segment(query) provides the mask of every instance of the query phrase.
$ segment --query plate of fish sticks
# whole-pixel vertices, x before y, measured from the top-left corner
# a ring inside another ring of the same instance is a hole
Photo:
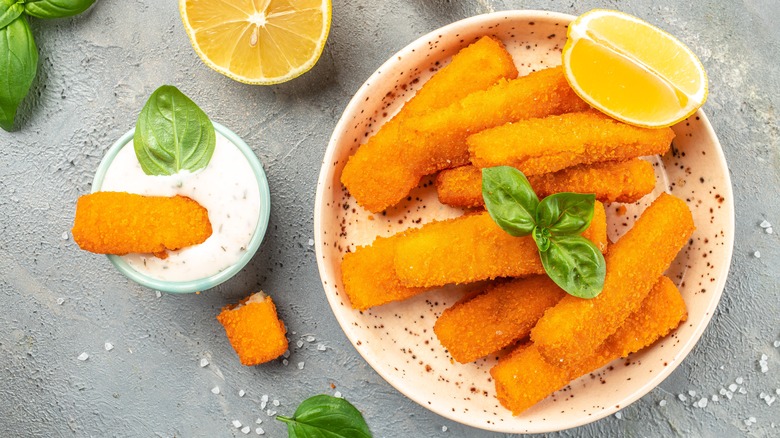
[[[730,264],[734,232],[734,207],[728,169],[718,140],[701,108],[672,127],[647,128],[626,124],[595,110],[572,90],[560,65],[571,15],[542,11],[503,11],[465,19],[423,36],[393,56],[366,81],[347,106],[331,138],[320,172],[315,207],[316,254],[322,283],[333,313],[356,350],[387,382],[420,405],[451,420],[481,429],[509,433],[541,433],[577,427],[614,413],[650,392],[674,370],[699,340],[720,299]],[[519,169],[539,199],[563,192],[593,195],[592,212],[580,235],[605,263],[601,293],[590,299],[570,295],[548,273],[536,235],[514,236],[503,230],[486,207],[482,174],[497,165]]]

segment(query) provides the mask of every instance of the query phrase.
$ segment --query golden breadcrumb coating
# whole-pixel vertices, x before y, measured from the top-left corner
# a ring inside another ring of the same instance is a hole
[[[154,253],[164,257],[166,250],[175,250],[204,242],[213,233],[207,210],[195,201],[185,196],[164,197],[139,195],[121,192],[96,192],[91,194],[81,196],[77,202],[74,226],[72,230],[74,241],[83,249],[94,253],[122,255],[129,253]]]
[[[414,96],[406,103],[398,114],[385,124],[351,157],[342,171],[341,180],[360,205],[373,212],[379,212],[395,204],[417,185],[420,177],[409,164],[415,160],[414,149],[408,146],[415,140],[403,126],[408,120],[429,111],[447,106],[474,91],[486,89],[501,78],[513,78],[517,76],[517,71],[510,55],[499,40],[489,37],[483,37],[475,43],[463,49],[453,57],[450,63],[432,76]]]
[[[275,306],[271,298],[267,295],[261,301],[256,297],[251,296],[244,299],[237,305],[230,305],[223,308],[217,319],[224,328],[229,342],[239,356],[240,361],[243,365],[252,366],[267,362],[281,356],[288,348],[288,342],[286,336],[286,329],[282,321],[278,318]]]
[[[537,247],[531,236],[513,237],[500,228],[486,212],[478,214],[469,215],[449,220],[427,224],[414,233],[398,241],[395,253],[395,271],[402,284],[412,287],[434,287],[452,283],[460,284],[505,277],[522,277],[545,272],[539,256]],[[593,242],[604,253],[607,247],[606,216],[603,204],[596,202],[591,225],[582,235]]]
[[[668,267],[688,241],[695,228],[690,210],[684,201],[669,194],[663,194],[647,208],[631,229],[616,243],[612,245],[606,257],[606,275],[602,292],[594,299],[583,299],[568,295],[546,312],[531,332],[531,338],[544,356],[551,362],[567,365],[576,363],[579,358],[591,356],[602,342],[619,328],[629,315],[637,310],[655,282]]]
[[[553,172],[580,164],[588,164],[606,161],[620,161],[647,155],[664,154],[669,148],[675,133],[669,128],[653,129],[636,127],[613,119],[595,110],[586,111],[518,121],[474,134],[467,139],[472,163],[480,168],[504,165],[517,167],[527,176]]]
[[[502,405],[517,415],[528,409],[554,392],[566,386],[570,381],[594,371],[614,360],[645,348],[666,335],[687,319],[687,310],[683,299],[679,291],[668,277],[661,277],[644,300],[638,310],[630,315],[616,332],[605,341],[594,354],[583,358],[577,366],[570,368],[550,363],[532,342],[518,348],[509,355],[501,359],[491,370],[491,375],[495,381],[497,396]]]
[[[588,165],[580,165],[551,173],[529,176],[528,179],[532,187],[540,198],[559,192],[590,193],[595,194],[597,200],[607,204],[614,202],[633,203],[652,191],[655,186],[655,176],[652,164],[639,158],[621,162],[607,162]],[[442,171],[438,176],[436,182],[439,202],[455,207],[470,208],[483,206],[481,169],[470,165]]]
[[[462,363],[470,362],[498,351],[527,336],[545,310],[556,304],[566,293],[545,275],[541,275],[497,284],[489,287],[482,293],[457,303],[443,312],[434,325],[434,331],[442,345],[446,348],[455,360]]]

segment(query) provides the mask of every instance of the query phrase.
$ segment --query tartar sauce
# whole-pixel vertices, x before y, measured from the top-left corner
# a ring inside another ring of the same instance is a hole
[[[136,270],[150,277],[165,281],[186,281],[200,279],[213,275],[236,263],[245,252],[257,225],[260,215],[260,196],[258,183],[253,171],[242,152],[226,138],[217,131],[215,151],[207,167],[192,173],[185,171],[169,176],[151,176],[144,173],[136,157],[132,140],[122,148],[108,168],[100,191],[119,191],[152,196],[169,196],[180,195],[190,197],[207,209],[213,232],[211,236],[203,243],[175,251],[168,251],[169,256],[165,259],[158,258],[151,254],[128,254],[121,257]]]

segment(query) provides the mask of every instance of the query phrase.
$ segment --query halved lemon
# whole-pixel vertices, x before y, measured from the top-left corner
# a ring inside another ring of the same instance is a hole
[[[691,115],[705,102],[708,92],[706,75],[701,63],[691,50],[671,35],[635,17],[618,11],[596,9],[581,15],[569,25],[567,42],[563,50],[563,64],[566,77],[575,92],[592,106],[608,115],[624,122],[643,127],[663,127],[672,125]]]
[[[303,74],[314,66],[323,51],[330,27],[331,15],[331,0],[179,0],[180,13],[186,31],[197,54],[211,68],[235,80],[245,83],[267,85],[284,82]]]

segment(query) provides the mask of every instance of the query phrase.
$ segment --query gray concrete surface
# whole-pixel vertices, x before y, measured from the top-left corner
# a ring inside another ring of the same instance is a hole
[[[259,412],[261,395],[280,400],[279,413],[291,414],[301,400],[318,393],[332,393],[331,384],[363,411],[376,437],[448,436],[471,437],[497,436],[448,421],[411,402],[384,382],[358,355],[335,322],[321,287],[310,241],[316,178],[328,138],[350,96],[385,59],[421,34],[461,18],[502,9],[544,9],[577,14],[595,7],[617,8],[639,16],[677,35],[701,57],[710,77],[710,98],[704,107],[724,147],[733,178],[737,211],[736,245],[730,278],[718,311],[697,347],[667,381],[616,417],[552,436],[644,436],[763,437],[780,435],[780,401],[769,407],[758,395],[780,387],[780,350],[771,344],[780,338],[780,243],[778,90],[780,86],[780,31],[774,20],[780,13],[777,0],[709,1],[637,0],[585,1],[401,0],[390,2],[334,0],[333,26],[325,52],[314,70],[291,82],[273,87],[253,87],[232,81],[204,67],[189,45],[174,0],[101,0],[82,17],[52,21],[32,21],[40,52],[40,74],[20,112],[20,132],[0,132],[0,428],[4,437],[71,436],[207,437],[244,436],[230,424],[235,419],[253,426],[259,416],[268,437],[286,436],[283,425]],[[111,143],[131,127],[148,95],[160,84],[176,84],[216,120],[242,136],[263,161],[271,184],[273,208],[268,235],[258,255],[236,279],[200,295],[162,296],[126,280],[102,257],[80,251],[65,233],[71,228],[76,197],[87,192],[98,162]],[[272,294],[294,342],[305,333],[318,339],[294,350],[288,367],[278,363],[250,368],[240,366],[214,317],[219,308],[260,287]],[[692,390],[709,397],[741,376],[747,393],[700,409],[679,401],[676,394]],[[776,225],[776,234],[768,235],[758,225],[765,219]],[[757,361],[766,353],[770,371],[762,374]],[[204,369],[197,365],[204,356],[212,363]],[[76,359],[83,351],[91,355],[86,362]],[[107,340],[116,347],[108,353],[103,347]],[[325,352],[317,351],[318,342],[329,346]],[[753,415],[757,423],[747,426],[744,421]],[[221,395],[210,393],[218,385]]]

